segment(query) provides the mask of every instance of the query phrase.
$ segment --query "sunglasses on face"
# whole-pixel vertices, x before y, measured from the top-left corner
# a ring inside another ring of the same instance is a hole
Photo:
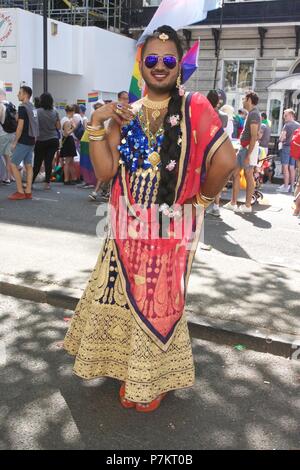
[[[163,62],[165,66],[169,69],[173,69],[176,67],[177,63],[177,59],[175,56],[171,55],[160,56],[156,55],[152,54],[154,55],[149,55],[145,57],[144,62],[145,66],[150,69],[156,66],[159,60],[162,59]]]

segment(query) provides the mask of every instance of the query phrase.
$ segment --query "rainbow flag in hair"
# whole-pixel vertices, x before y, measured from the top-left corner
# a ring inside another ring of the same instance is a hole
[[[85,105],[86,107],[86,100],[84,99],[77,99],[77,104],[80,105]]]
[[[12,92],[13,90],[13,84],[11,83],[4,83],[4,88],[6,92]]]
[[[142,79],[141,74],[139,68],[139,63],[141,59],[141,55],[142,47],[141,45],[137,50],[133,71],[129,92],[129,99],[130,103],[134,102],[138,100],[142,97],[142,91],[139,87],[139,82]]]
[[[98,101],[99,93],[97,92],[90,92],[92,93],[88,93],[88,101],[89,103],[93,102],[97,102]]]
[[[198,67],[198,61],[200,46],[200,40],[199,40],[195,42],[195,43],[187,52],[183,57],[181,66],[182,70],[182,83],[184,83],[188,80]]]
[[[85,131],[82,138],[80,142],[80,173],[83,178],[84,182],[88,184],[96,185],[96,179],[94,171],[89,155],[89,142],[88,135],[87,131]]]

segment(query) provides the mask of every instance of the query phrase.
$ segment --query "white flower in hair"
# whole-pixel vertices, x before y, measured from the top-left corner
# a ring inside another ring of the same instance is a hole
[[[180,120],[180,116],[178,115],[172,115],[171,117],[170,115],[169,121],[172,127],[176,126],[178,125]]]
[[[166,164],[166,170],[171,171],[173,171],[176,165],[176,161],[175,160],[171,160],[168,164],[167,166]]]

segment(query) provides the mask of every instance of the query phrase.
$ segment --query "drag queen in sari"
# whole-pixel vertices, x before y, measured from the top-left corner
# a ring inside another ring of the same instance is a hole
[[[221,189],[235,166],[235,153],[217,115],[205,97],[198,93],[184,93],[180,83],[180,61],[183,54],[178,36],[172,28],[163,26],[147,39],[142,49],[141,72],[147,85],[148,96],[130,106],[111,103],[96,111],[88,128],[92,161],[98,178],[113,181],[109,207],[109,230],[96,266],[77,308],[64,341],[64,348],[75,357],[74,372],[85,380],[103,376],[118,379],[120,383],[119,400],[124,407],[147,413],[156,409],[168,391],[193,386],[195,374],[190,339],[184,310],[188,280],[193,259],[203,211]],[[103,121],[112,118],[108,133],[103,128]]]

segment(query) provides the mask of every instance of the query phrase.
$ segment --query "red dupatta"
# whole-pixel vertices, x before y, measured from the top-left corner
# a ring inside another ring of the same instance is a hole
[[[117,222],[112,224],[111,233],[123,288],[130,308],[137,322],[162,350],[167,350],[182,316],[184,309],[188,279],[195,250],[189,249],[195,226],[195,213],[189,221],[185,215],[179,220],[170,219],[170,239],[148,238],[153,233],[159,234],[157,218],[153,213],[153,208],[139,210],[130,192],[128,175],[123,164],[121,170],[114,180],[110,202]],[[205,176],[206,169],[214,152],[226,138],[223,132],[219,118],[205,97],[198,93],[186,95],[183,101],[183,119],[181,124],[182,136],[182,151],[179,164],[175,203],[181,207],[195,196],[200,190],[201,181]],[[184,225],[182,237],[176,239],[173,235],[175,224]],[[151,220],[152,224],[143,224],[145,220]]]

